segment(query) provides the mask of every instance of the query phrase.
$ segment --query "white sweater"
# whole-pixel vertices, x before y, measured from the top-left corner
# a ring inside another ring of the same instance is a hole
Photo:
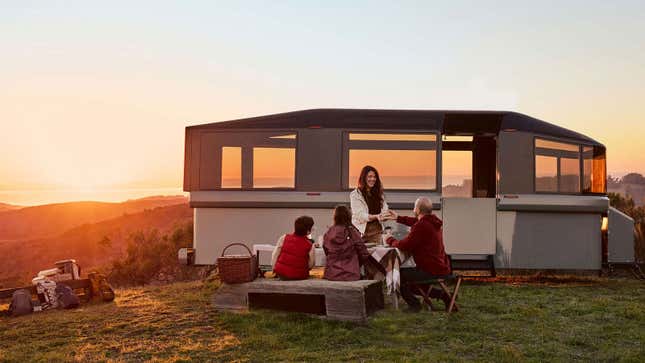
[[[365,233],[366,225],[369,221],[369,209],[367,203],[364,198],[361,192],[357,188],[350,193],[350,202],[352,214],[352,222],[355,227],[361,232],[361,234]],[[381,213],[390,210],[384,196],[384,198]]]

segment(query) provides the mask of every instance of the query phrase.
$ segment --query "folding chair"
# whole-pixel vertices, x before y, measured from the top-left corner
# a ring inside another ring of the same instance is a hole
[[[450,298],[450,303],[447,310],[448,313],[459,310],[456,300],[458,296],[460,286],[463,279],[462,275],[449,274],[451,275],[445,275],[431,276],[430,278],[416,281],[410,281],[409,283],[416,285],[416,290],[422,297],[425,304],[433,311],[435,310],[434,306],[429,295],[433,284],[438,284],[443,292],[447,294]],[[446,283],[448,281],[456,281],[454,290],[451,293]],[[450,256],[448,256],[449,263],[452,271],[452,260]]]

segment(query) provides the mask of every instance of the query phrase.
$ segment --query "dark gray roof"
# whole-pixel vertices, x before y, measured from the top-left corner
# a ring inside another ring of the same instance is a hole
[[[501,130],[508,130],[525,131],[550,136],[576,140],[586,143],[602,146],[600,143],[584,135],[520,113],[504,111],[403,110],[359,109],[311,109],[304,110],[197,125],[188,128],[195,129],[266,129],[277,128],[286,129],[309,128],[341,128],[419,130],[440,130],[444,133],[451,134],[467,133],[471,134],[492,133],[496,134]]]

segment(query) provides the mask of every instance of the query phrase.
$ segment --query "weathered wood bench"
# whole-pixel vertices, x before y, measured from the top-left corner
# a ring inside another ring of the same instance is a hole
[[[238,284],[223,284],[215,293],[212,300],[214,308],[221,311],[245,311],[249,309],[261,308],[313,314],[335,320],[359,322],[365,322],[369,314],[384,307],[384,299],[381,281],[371,280],[364,280],[347,282],[329,281],[321,279],[312,279],[296,281],[283,281],[276,279],[268,279],[260,278],[248,283]]]

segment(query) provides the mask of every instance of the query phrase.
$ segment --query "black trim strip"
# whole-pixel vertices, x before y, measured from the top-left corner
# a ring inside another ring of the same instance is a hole
[[[333,209],[336,205],[349,203],[320,201],[318,202],[272,202],[250,201],[191,201],[189,204],[191,208],[301,208],[324,209]],[[389,203],[390,209],[406,210],[412,210],[414,207],[414,203],[395,203]],[[433,203],[433,210],[441,210],[441,203]]]
[[[555,205],[517,205],[519,204],[507,205],[499,204],[497,208],[498,211],[511,211],[534,212],[550,212],[573,213],[603,213],[607,211],[608,207],[592,206],[561,205],[553,206]]]

